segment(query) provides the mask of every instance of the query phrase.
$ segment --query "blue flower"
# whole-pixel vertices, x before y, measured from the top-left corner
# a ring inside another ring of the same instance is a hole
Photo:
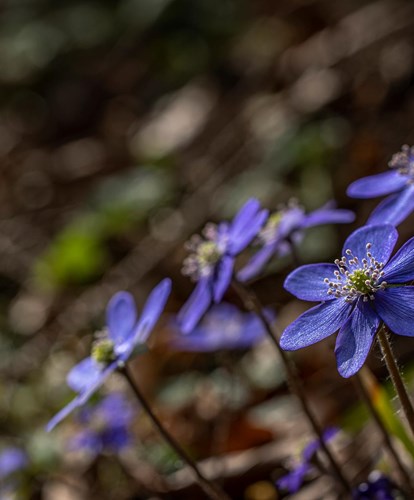
[[[0,482],[4,481],[7,478],[16,472],[24,469],[28,464],[28,458],[25,452],[19,448],[14,446],[5,448],[0,452]]]
[[[380,203],[371,214],[368,220],[368,224],[389,223],[395,225],[400,224],[408,215],[414,211],[414,148],[405,145],[399,153],[394,154],[389,164],[391,170],[383,173],[362,178],[352,183],[347,189],[347,193],[350,197],[359,198],[371,198],[391,194]]]
[[[177,329],[176,335],[172,338],[172,346],[178,350],[189,351],[211,352],[221,350],[246,349],[260,341],[265,335],[265,331],[262,323],[258,317],[252,313],[244,313],[235,306],[227,303],[221,303],[212,307],[203,318],[198,327],[188,334],[183,334]],[[273,320],[274,317],[269,310],[265,312],[269,320]]]
[[[261,210],[259,202],[255,199],[250,199],[242,207],[236,215],[231,223],[223,222],[218,225],[208,224],[203,231],[204,238],[198,235],[193,236],[187,246],[192,253],[184,260],[183,274],[188,275],[197,283],[193,292],[179,313],[178,320],[183,333],[191,332],[212,302],[220,303],[231,282],[235,258],[257,235],[267,218],[268,214],[267,210]]]
[[[378,471],[374,471],[368,476],[368,481],[361,484],[357,487],[353,493],[353,500],[392,500],[400,497],[397,492],[394,485],[391,482],[388,477]],[[395,495],[396,492],[398,496]]]
[[[318,439],[312,441],[306,446],[302,452],[302,459],[293,470],[284,476],[278,479],[276,483],[279,489],[285,490],[292,494],[296,493],[302,485],[306,476],[313,468],[311,463],[316,453],[321,447],[321,441]],[[323,442],[327,443],[335,437],[339,431],[339,429],[334,427],[330,427],[323,432],[322,437]]]
[[[52,418],[46,428],[49,432],[74,409],[86,403],[94,392],[100,387],[109,375],[119,367],[123,366],[133,353],[143,349],[145,343],[162,312],[171,290],[171,283],[170,279],[164,279],[153,290],[147,300],[140,317],[138,318],[133,296],[127,292],[119,292],[113,296],[107,307],[107,329],[99,335],[92,347],[91,355],[72,368],[67,377],[67,385],[78,394],[72,401]]]
[[[93,457],[98,455],[103,452],[117,453],[132,443],[132,436],[129,430],[130,425],[133,419],[135,412],[132,407],[124,397],[118,393],[113,393],[105,398],[95,406],[87,406],[83,408],[78,417],[79,422],[85,429],[81,431],[72,438],[69,443],[69,449],[74,450],[81,450]]]
[[[331,202],[316,210],[308,214],[295,201],[291,201],[288,205],[270,215],[265,225],[259,233],[258,238],[258,242],[262,247],[252,258],[244,268],[239,272],[237,276],[240,281],[246,281],[258,275],[273,256],[281,257],[290,253],[292,244],[297,245],[303,240],[304,232],[307,228],[332,223],[349,223],[353,221],[355,216],[352,211],[341,209],[335,209],[335,204]]]
[[[410,239],[390,260],[390,257],[398,237],[396,229],[388,224],[362,227],[351,234],[345,243],[342,258],[336,260],[334,264],[312,264],[299,267],[287,277],[284,286],[291,293],[300,299],[310,301],[323,301],[320,305],[312,308],[303,314],[284,330],[280,342],[281,347],[286,350],[296,350],[313,344],[329,336],[339,330],[335,350],[339,373],[344,377],[350,377],[360,369],[368,354],[381,320],[396,334],[414,337],[414,286],[401,286],[414,279],[414,238]]]

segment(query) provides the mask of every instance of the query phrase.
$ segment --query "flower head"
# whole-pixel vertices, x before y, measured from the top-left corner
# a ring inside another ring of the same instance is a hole
[[[394,333],[407,336],[413,336],[414,306],[414,287],[403,285],[414,279],[414,238],[410,239],[391,259],[389,259],[399,235],[393,226],[386,224],[363,227],[351,234],[345,243],[342,258],[336,260],[334,264],[312,264],[299,267],[287,277],[284,285],[287,290],[300,299],[310,301],[323,301],[320,305],[312,308],[303,314],[284,330],[280,341],[281,347],[286,350],[294,350],[311,345],[329,336],[339,330],[335,350],[339,373],[344,377],[349,377],[357,372],[365,361],[381,321],[385,323]]]
[[[408,215],[414,211],[414,147],[410,147],[405,145],[399,153],[394,154],[389,164],[390,170],[386,172],[362,178],[352,183],[347,189],[347,193],[350,197],[357,198],[371,198],[391,194],[378,205],[371,214],[368,220],[369,224],[388,223],[398,226]]]
[[[353,221],[355,217],[352,211],[340,209],[336,209],[334,203],[330,202],[324,206],[308,214],[305,211],[296,201],[292,200],[287,205],[282,207],[277,211],[270,215],[266,223],[259,233],[257,238],[257,242],[261,247],[244,268],[239,272],[237,276],[239,280],[244,281],[251,279],[258,275],[273,256],[281,257],[290,253],[292,244],[297,246],[302,240],[306,229],[311,227],[333,223],[348,223]]]
[[[268,212],[260,208],[260,203],[254,199],[250,199],[242,207],[231,222],[223,222],[217,225],[208,224],[202,232],[202,237],[198,235],[192,237],[187,246],[191,253],[184,261],[183,273],[197,283],[193,292],[179,313],[178,320],[183,333],[191,332],[212,302],[219,303],[222,299],[231,282],[235,258],[257,235],[266,220]]]
[[[171,289],[171,283],[170,279],[164,279],[153,290],[149,296],[139,318],[138,318],[133,296],[127,292],[119,292],[113,296],[107,307],[107,328],[98,334],[97,338],[93,344],[91,355],[73,367],[67,377],[67,385],[78,394],[72,401],[52,418],[47,426],[48,432],[52,429],[75,408],[84,405],[94,392],[101,386],[108,376],[118,368],[123,366],[133,353],[144,348],[146,341],[159,318],[163,310]]]
[[[395,496],[396,489],[388,477],[378,471],[374,471],[370,473],[367,482],[362,483],[353,491],[353,500],[392,500],[399,497]]]
[[[249,313],[244,313],[235,306],[227,303],[221,303],[212,307],[206,314],[197,327],[190,334],[182,334],[178,328],[176,334],[172,340],[172,346],[178,350],[208,352],[221,350],[246,349],[250,347],[262,339],[265,335],[265,331],[261,322],[255,314]],[[270,311],[266,311],[266,315],[272,320],[273,316]]]
[[[17,447],[11,446],[3,449],[0,453],[0,482],[4,481],[7,478],[14,473],[24,469],[28,464],[28,458],[25,452],[21,449]]]

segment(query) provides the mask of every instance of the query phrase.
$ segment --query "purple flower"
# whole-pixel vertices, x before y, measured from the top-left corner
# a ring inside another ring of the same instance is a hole
[[[221,350],[246,349],[250,347],[262,339],[265,335],[265,331],[262,324],[257,315],[250,313],[244,313],[235,306],[227,303],[221,303],[212,307],[206,314],[198,326],[190,334],[183,334],[177,329],[176,334],[172,340],[172,346],[179,350],[209,352]],[[270,311],[265,311],[268,318],[272,321],[273,317]]]
[[[292,494],[296,493],[302,485],[306,476],[313,468],[311,462],[316,453],[321,447],[321,443],[319,439],[315,439],[308,444],[303,450],[301,460],[293,470],[284,476],[278,479],[276,483],[279,489],[285,490]],[[323,432],[322,437],[323,442],[327,443],[335,437],[339,431],[339,428],[330,427]]]
[[[28,457],[24,451],[17,447],[7,447],[0,452],[0,482],[1,482],[14,473],[19,471],[25,468],[28,464]]]
[[[336,260],[334,264],[312,264],[299,267],[287,277],[284,285],[287,290],[300,299],[310,301],[322,301],[322,303],[304,313],[284,330],[280,342],[281,347],[286,350],[296,350],[313,344],[329,336],[339,330],[335,350],[339,373],[344,377],[349,377],[357,372],[365,361],[378,328],[382,320],[396,335],[414,336],[414,287],[401,285],[414,279],[414,238],[410,239],[390,260],[390,257],[398,237],[396,229],[388,224],[362,227],[351,234],[345,243],[342,258]]]
[[[94,392],[100,387],[109,375],[124,364],[133,353],[143,349],[145,343],[162,312],[171,290],[171,283],[170,279],[164,279],[154,288],[147,300],[139,319],[133,297],[127,292],[119,292],[113,296],[107,307],[107,328],[99,334],[92,347],[91,355],[73,367],[67,377],[67,385],[78,394],[73,400],[50,420],[46,428],[49,432],[74,409],[86,403]]]
[[[81,450],[86,452],[93,457],[105,451],[115,453],[120,451],[129,445],[132,441],[132,437],[130,433],[129,428],[135,413],[132,407],[124,397],[120,393],[115,393],[108,396],[95,406],[87,406],[83,408],[77,420],[87,429],[82,430],[71,439],[68,446],[72,450]]]
[[[355,216],[352,211],[340,209],[335,209],[335,204],[331,202],[306,215],[305,210],[292,200],[289,204],[269,216],[267,222],[258,235],[258,242],[262,248],[257,252],[243,269],[239,272],[237,276],[240,281],[246,281],[258,275],[273,256],[277,256],[281,257],[290,253],[292,244],[297,245],[302,241],[306,229],[311,227],[333,223],[349,223],[353,221]]]
[[[218,225],[208,224],[203,231],[204,238],[198,235],[193,236],[187,246],[192,253],[184,260],[183,272],[197,282],[195,289],[179,313],[178,318],[181,330],[185,333],[191,332],[212,302],[220,303],[231,282],[235,258],[257,235],[267,218],[268,214],[267,210],[261,210],[259,201],[251,198],[242,207],[236,215],[231,223],[223,222]]]
[[[384,475],[378,471],[374,471],[368,476],[368,481],[361,484],[357,487],[353,493],[353,500],[392,500],[396,498],[400,498],[400,496],[395,496],[396,491],[395,488],[387,476]]]
[[[398,226],[414,209],[414,148],[405,145],[399,153],[394,154],[389,164],[391,170],[383,173],[362,178],[352,183],[347,189],[347,193],[350,197],[359,198],[371,198],[391,194],[380,203],[371,214],[368,220],[369,224],[388,223]]]

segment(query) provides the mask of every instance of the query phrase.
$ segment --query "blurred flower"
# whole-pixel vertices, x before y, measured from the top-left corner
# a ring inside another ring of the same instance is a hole
[[[250,313],[244,313],[235,306],[227,303],[221,303],[212,307],[206,314],[198,326],[188,334],[184,334],[176,327],[176,334],[172,340],[172,345],[175,349],[185,351],[195,351],[208,352],[221,350],[246,349],[260,341],[265,336],[265,331],[261,322],[257,315]],[[274,315],[268,309],[264,312],[270,321],[274,319]]]
[[[311,227],[333,223],[350,223],[356,218],[352,211],[341,209],[335,209],[335,202],[330,202],[318,209],[306,215],[304,208],[298,205],[296,201],[291,200],[288,205],[270,215],[265,225],[259,233],[258,238],[258,242],[262,247],[252,258],[244,268],[239,272],[237,276],[240,281],[246,281],[258,275],[273,256],[277,256],[281,257],[290,253],[293,245],[298,245],[303,239],[305,230]]]
[[[142,350],[148,337],[159,318],[163,310],[171,289],[171,279],[164,279],[153,290],[149,296],[139,319],[132,295],[126,292],[119,292],[112,297],[107,308],[107,329],[99,334],[92,347],[91,355],[73,367],[67,377],[67,385],[79,394],[72,401],[52,418],[47,426],[48,432],[52,429],[74,409],[86,403],[91,396],[103,383],[109,375],[124,364],[134,352]]]
[[[378,471],[372,471],[368,478],[368,481],[361,484],[357,487],[353,493],[353,500],[392,500],[398,497],[394,496],[395,488],[387,476],[384,475]]]
[[[347,193],[350,197],[357,198],[372,198],[389,194],[393,194],[385,199],[374,209],[368,220],[369,224],[386,223],[396,225],[400,224],[408,215],[414,211],[414,148],[404,145],[401,152],[394,154],[389,164],[391,170],[383,173],[362,178],[352,183],[347,189]]]
[[[18,480],[15,476],[18,472],[24,470],[28,465],[29,461],[25,452],[21,449],[17,447],[5,447],[0,453],[0,499],[3,500],[15,498],[16,490],[19,485]]]
[[[334,264],[312,264],[299,267],[287,277],[284,286],[291,293],[300,299],[310,301],[323,301],[317,306],[312,308],[303,314],[284,330],[280,342],[281,347],[286,350],[296,350],[314,344],[339,330],[335,350],[339,373],[344,377],[349,377],[357,372],[365,361],[378,328],[382,320],[395,333],[407,336],[413,336],[414,308],[414,286],[398,286],[414,279],[414,237],[410,240],[389,260],[399,234],[393,226],[386,224],[362,227],[350,235],[344,245],[342,258],[336,260]]]
[[[236,215],[231,223],[223,222],[218,225],[208,224],[203,231],[204,238],[198,235],[193,236],[187,244],[188,249],[192,252],[184,261],[183,274],[190,276],[197,284],[193,292],[178,314],[178,321],[183,332],[187,333],[191,332],[212,302],[219,303],[230,284],[232,278],[235,258],[257,235],[267,218],[269,212],[260,209],[260,203],[255,199],[250,199],[242,207]]]
[[[130,433],[129,428],[135,413],[132,407],[124,397],[124,396],[118,393],[113,393],[105,398],[95,406],[87,406],[83,408],[78,417],[79,423],[85,428],[74,436],[69,443],[69,449],[79,451],[83,451],[92,456],[96,456],[103,452],[117,453],[129,445],[132,441],[132,436]]]
[[[311,463],[316,453],[321,447],[321,443],[319,439],[315,439],[308,444],[302,451],[302,460],[291,472],[277,480],[276,485],[277,483],[278,488],[285,490],[292,494],[295,493],[299,490],[303,483],[307,474],[313,469],[312,463]],[[339,428],[330,427],[323,432],[322,437],[323,442],[327,443],[335,437],[339,431]]]

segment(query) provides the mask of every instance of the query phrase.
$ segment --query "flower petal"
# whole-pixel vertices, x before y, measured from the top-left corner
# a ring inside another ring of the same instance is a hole
[[[46,431],[49,432],[59,423],[75,409],[83,404],[79,396],[77,396],[67,405],[61,410],[50,420],[46,426]]]
[[[397,334],[407,336],[414,336],[414,286],[404,286],[402,287],[388,288],[375,293],[374,305],[379,315],[390,329]]]
[[[137,318],[137,313],[134,298],[129,292],[121,291],[114,295],[109,302],[106,310],[107,320],[107,325],[109,329],[109,336],[115,344],[121,344],[131,333],[135,325]]]
[[[74,391],[79,393],[85,390],[97,380],[98,380],[103,370],[103,365],[94,361],[91,357],[87,357],[72,368],[69,372],[66,379],[68,386]]]
[[[403,189],[407,182],[407,177],[400,174],[395,170],[390,170],[379,174],[370,176],[359,179],[352,183],[350,185],[347,189],[347,195],[354,198],[371,198],[386,195],[397,191]]]
[[[312,264],[301,266],[288,275],[284,283],[284,288],[299,299],[309,301],[325,301],[332,300],[336,297],[332,295],[328,295],[328,285],[324,282],[324,278],[335,279],[334,272],[338,270],[337,266],[333,264],[328,264],[323,263],[319,264]]]
[[[213,286],[213,299],[215,303],[219,303],[221,301],[231,282],[233,272],[234,264],[234,258],[231,256],[225,256],[220,260],[216,279]]]
[[[239,211],[235,217],[230,227],[229,234],[228,252],[233,255],[240,253],[257,235],[264,224],[268,217],[268,210],[260,210],[260,203],[255,199],[250,199]]]
[[[373,210],[368,220],[368,224],[388,223],[397,226],[414,211],[414,186],[409,186],[402,190],[401,192],[386,198]]]
[[[375,225],[363,226],[352,233],[347,239],[343,248],[343,255],[346,255],[346,250],[350,249],[353,255],[359,258],[360,263],[366,257],[367,251],[366,244],[371,242],[372,246],[370,251],[376,260],[385,264],[388,260],[392,252],[398,237],[397,230],[390,224]]]
[[[207,278],[208,279],[201,279],[198,283],[187,301],[178,313],[177,318],[180,328],[183,333],[190,333],[195,327],[212,302],[212,285],[211,280]]]
[[[260,273],[267,263],[275,253],[277,247],[277,243],[272,243],[267,245],[266,245],[261,248],[237,274],[237,279],[242,282],[247,281],[255,277]]]
[[[325,302],[308,310],[286,328],[283,333],[280,340],[280,346],[285,350],[295,350],[309,346],[329,336],[339,330],[346,320],[351,310],[352,306],[343,299],[336,299],[336,300]]]
[[[326,224],[339,223],[349,223],[355,221],[355,215],[353,211],[342,209],[335,209],[321,208],[316,210],[305,216],[300,227],[307,228]]]
[[[342,327],[339,333],[336,341],[335,352],[339,372],[341,376],[347,378],[355,374],[363,365],[369,353],[373,340],[381,321],[379,317],[372,308],[370,303],[359,300],[354,310],[346,322]]]
[[[384,280],[388,283],[405,283],[414,279],[414,238],[409,239],[391,259],[384,268]]]

